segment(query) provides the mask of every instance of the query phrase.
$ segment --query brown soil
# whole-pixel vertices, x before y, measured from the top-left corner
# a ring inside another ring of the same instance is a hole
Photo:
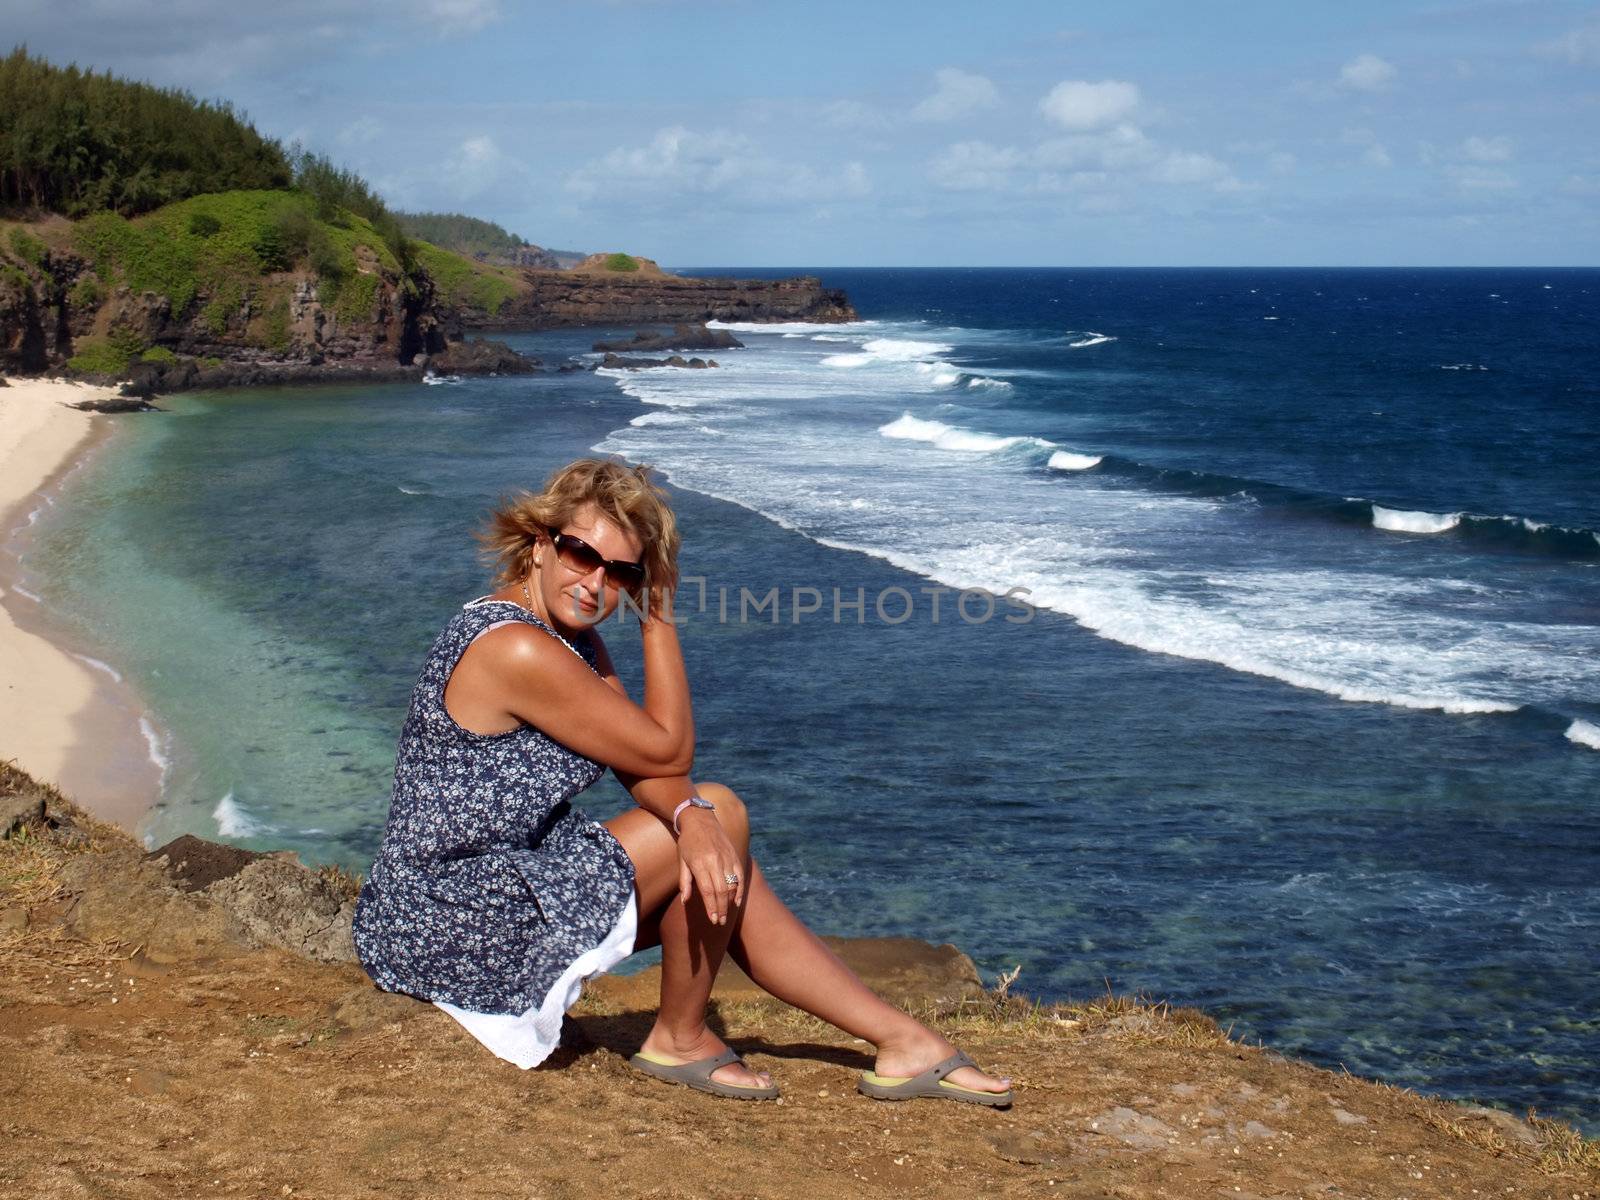
[[[877,1103],[853,1091],[869,1048],[731,982],[714,1006],[718,1028],[785,1089],[778,1105],[720,1100],[636,1075],[625,1063],[649,1026],[652,974],[598,981],[572,1015],[564,1048],[546,1066],[525,1073],[493,1057],[437,1008],[375,989],[359,967],[231,941],[206,890],[186,892],[118,831],[87,818],[45,788],[57,827],[33,819],[0,846],[0,1195],[23,1197],[688,1197],[954,1196],[1191,1197],[1600,1197],[1600,1152],[1559,1125],[1475,1111],[1305,1065],[1230,1040],[1202,1015],[1110,999],[1101,1004],[1048,1010],[964,988],[959,955],[918,945],[876,944],[862,967],[890,987],[943,991],[933,1019],[981,1062],[1016,1079],[1017,1105],[1006,1113],[943,1102]]]

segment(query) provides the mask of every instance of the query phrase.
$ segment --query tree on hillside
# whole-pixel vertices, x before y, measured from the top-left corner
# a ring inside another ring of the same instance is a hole
[[[395,215],[410,234],[433,244],[462,254],[502,255],[512,253],[527,244],[523,238],[492,222],[458,213],[401,213]]]
[[[238,189],[279,189],[292,185],[294,174],[288,157],[278,142],[262,136],[226,102],[202,101],[183,90],[158,88],[71,66],[61,68],[31,56],[20,45],[0,62],[0,209],[30,209],[61,212],[71,216],[107,209],[126,215],[139,214],[198,193]]]

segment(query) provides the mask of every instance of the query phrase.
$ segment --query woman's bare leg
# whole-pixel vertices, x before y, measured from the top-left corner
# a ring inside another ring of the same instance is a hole
[[[661,1001],[656,1022],[640,1049],[682,1062],[696,1061],[721,1053],[727,1045],[708,1029],[705,1020],[710,991],[737,920],[738,908],[731,909],[727,925],[712,925],[697,892],[686,906],[678,895],[679,865],[676,841],[661,818],[635,807],[605,823],[627,852],[634,865],[640,929],[636,947],[641,949],[659,942],[662,947]],[[701,792],[718,804],[717,818],[745,862],[744,873],[749,875],[748,830],[741,804],[725,801],[715,788],[702,785]],[[717,1069],[710,1078],[721,1083],[758,1087],[770,1085],[770,1077],[734,1062]]]
[[[774,996],[876,1046],[876,1074],[893,1078],[916,1075],[948,1057],[956,1048],[943,1037],[879,997],[783,904],[767,883],[757,864],[751,862],[745,902],[728,953],[753,981]],[[1010,1083],[967,1066],[947,1076],[954,1085],[1003,1093]]]
[[[633,857],[640,889],[641,947],[650,944],[646,915],[660,910],[660,938],[663,949],[663,1015],[672,1004],[672,1027],[685,1031],[698,1020],[701,1040],[715,1054],[722,1044],[704,1029],[704,1012],[714,974],[678,969],[669,980],[669,954],[679,962],[689,959],[696,935],[696,915],[752,980],[772,995],[874,1045],[878,1051],[876,1070],[881,1076],[900,1077],[918,1074],[955,1052],[946,1039],[877,996],[782,903],[748,854],[748,821],[743,805],[731,790],[716,784],[699,784],[699,791],[717,804],[719,819],[746,860],[747,889],[743,906],[734,911],[727,926],[709,926],[696,897],[688,914],[673,896],[677,885],[677,845],[659,819],[636,808],[607,823]],[[955,1085],[1003,1093],[1010,1083],[965,1066],[948,1077]],[[642,859],[651,879],[638,871]],[[662,1030],[661,1018],[651,1036]]]

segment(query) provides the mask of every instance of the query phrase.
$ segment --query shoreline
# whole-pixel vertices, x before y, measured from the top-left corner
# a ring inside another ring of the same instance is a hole
[[[0,760],[12,759],[36,777],[55,781],[92,813],[139,837],[141,824],[159,800],[163,771],[152,757],[147,710],[131,685],[50,615],[20,581],[32,527],[40,511],[54,503],[72,474],[108,443],[112,431],[107,416],[68,407],[73,401],[115,398],[116,389],[60,380],[11,377],[0,391],[0,664]]]

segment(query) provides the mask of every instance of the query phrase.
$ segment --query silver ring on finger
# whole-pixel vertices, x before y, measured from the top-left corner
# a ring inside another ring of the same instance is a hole
[[[735,873],[729,872],[724,874],[724,883],[730,887],[735,886],[739,883],[739,876]]]

